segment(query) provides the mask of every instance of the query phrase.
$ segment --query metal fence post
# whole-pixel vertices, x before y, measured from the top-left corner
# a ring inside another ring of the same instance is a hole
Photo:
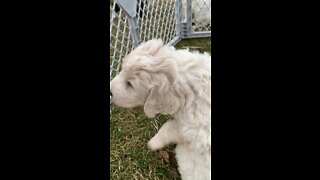
[[[135,0],[116,0],[116,1],[126,14],[129,22],[131,35],[132,35],[133,45],[135,47],[139,46],[141,44],[141,40],[137,23],[137,11],[136,13],[137,5],[137,1]]]
[[[186,31],[186,37],[189,37],[191,33],[192,25],[192,0],[187,0],[187,8],[186,6],[187,14],[187,20],[186,24],[187,22]]]
[[[191,35],[192,21],[192,1],[190,0],[183,0],[186,2],[185,5],[184,10],[187,12],[181,12],[184,13],[186,21],[182,23],[181,22],[179,27],[180,27],[179,31],[182,33],[180,33],[182,38],[187,38]]]
[[[175,4],[176,12],[176,27],[177,35],[180,39],[182,33],[181,30],[181,23],[182,11],[181,13],[182,9],[182,5],[181,7],[182,3],[181,0],[176,0]]]
[[[133,45],[135,47],[139,46],[141,43],[141,39],[139,33],[139,31],[137,23],[136,17],[137,16],[128,18],[129,22],[131,35],[132,35]]]

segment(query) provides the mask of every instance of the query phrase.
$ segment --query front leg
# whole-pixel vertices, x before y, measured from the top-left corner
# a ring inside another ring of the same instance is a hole
[[[148,147],[152,150],[154,151],[163,148],[163,147],[172,143],[179,143],[181,140],[181,138],[178,125],[176,120],[169,120],[162,126],[158,132],[148,143]]]

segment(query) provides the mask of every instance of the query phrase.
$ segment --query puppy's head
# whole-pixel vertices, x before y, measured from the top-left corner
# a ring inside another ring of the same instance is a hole
[[[110,83],[110,91],[112,95],[112,102],[121,107],[129,108],[133,107],[144,106],[145,114],[149,117],[154,117],[157,113],[170,114],[176,111],[178,106],[178,96],[173,87],[177,79],[177,68],[175,62],[165,54],[169,51],[173,51],[173,49],[163,45],[162,40],[151,40],[139,46],[123,59],[121,72]]]

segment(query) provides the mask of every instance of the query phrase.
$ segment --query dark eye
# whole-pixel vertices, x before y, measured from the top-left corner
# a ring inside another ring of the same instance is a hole
[[[130,81],[127,81],[127,86],[132,88],[133,87]]]

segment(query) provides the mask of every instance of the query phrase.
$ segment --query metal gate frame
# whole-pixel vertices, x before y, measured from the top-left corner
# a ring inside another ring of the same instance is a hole
[[[171,41],[166,44],[170,45],[174,45],[176,44],[183,39],[188,38],[192,38],[211,37],[211,30],[209,31],[192,32],[192,0],[186,0],[186,8],[187,20],[186,22],[182,22],[182,0],[177,0],[175,1],[176,11],[176,27],[177,35]],[[137,24],[137,15],[138,13],[136,12],[137,2],[136,0],[115,0],[123,11],[125,12],[128,18],[130,26],[130,31],[132,35],[132,39],[134,47],[136,47],[141,43],[141,39],[139,34],[139,30]],[[210,6],[211,4],[211,0],[207,0],[210,1]]]

